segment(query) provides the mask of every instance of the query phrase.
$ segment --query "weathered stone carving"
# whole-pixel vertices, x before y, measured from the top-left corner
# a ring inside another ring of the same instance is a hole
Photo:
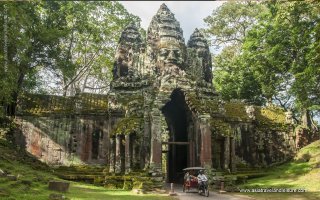
[[[255,120],[256,116],[255,118],[255,110],[254,106],[250,105],[252,106],[246,106],[246,112],[249,118],[253,120]]]
[[[178,67],[182,70],[184,68],[185,52],[186,47],[184,42],[183,33],[179,23],[175,18],[173,13],[169,10],[165,4],[162,4],[156,15],[153,18],[148,29],[147,42],[147,54],[149,58],[151,67],[153,67],[156,74],[160,72],[166,67]]]
[[[139,61],[142,62],[139,58],[139,53],[141,52],[139,51],[143,49],[143,41],[140,34],[138,30],[134,24],[129,24],[124,30],[121,35],[117,49],[115,57],[115,60],[113,72],[114,79],[116,79],[123,76],[126,76],[135,74],[138,69],[138,65]]]
[[[286,123],[289,124],[294,124],[293,115],[292,111],[290,110],[286,112],[285,111],[286,119]]]
[[[194,57],[190,58],[191,63],[189,63],[189,70],[197,71],[197,68],[201,73],[199,78],[201,78],[210,83],[212,82],[212,62],[211,55],[207,41],[198,29],[195,29],[195,30],[191,36],[190,35],[190,40],[188,41],[188,45],[189,51],[194,51],[196,57]],[[194,75],[198,76],[200,75],[196,74]]]

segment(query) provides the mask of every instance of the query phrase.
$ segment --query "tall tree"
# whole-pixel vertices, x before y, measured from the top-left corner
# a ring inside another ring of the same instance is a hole
[[[58,8],[57,13],[54,17],[57,19],[61,18],[67,20],[63,27],[68,33],[65,37],[61,38],[59,46],[60,52],[55,60],[55,64],[51,66],[59,79],[62,86],[64,95],[73,95],[78,92],[83,92],[88,89],[92,92],[102,92],[108,90],[108,84],[111,78],[111,69],[113,62],[116,47],[120,34],[124,27],[131,22],[136,22],[140,27],[140,19],[137,17],[127,12],[123,5],[118,2],[113,2],[110,1],[106,2],[50,2],[51,6],[54,5]]]
[[[51,29],[41,20],[42,4],[38,2],[2,2],[0,5],[0,19],[3,25],[0,30],[1,38],[1,46],[5,48],[0,48],[1,60],[1,81],[4,87],[0,91],[2,98],[1,100],[2,104],[7,105],[7,115],[14,115],[18,96],[21,90],[33,84],[34,80],[33,76],[38,69],[37,67],[51,62],[50,56],[48,56],[52,46],[58,39],[59,31],[57,28]]]
[[[204,20],[208,27],[203,31],[211,38],[212,45],[219,48],[223,47],[221,53],[213,57],[213,70],[214,76],[213,83],[217,90],[221,93],[223,98],[227,100],[234,99],[247,99],[257,104],[261,104],[263,100],[261,97],[261,90],[251,70],[244,65],[241,58],[241,48],[248,32],[255,23],[257,22],[259,14],[263,12],[266,8],[262,5],[252,1],[239,2],[231,1],[225,3],[210,15],[204,19]]]
[[[268,11],[264,17],[260,19],[259,23],[249,32],[245,40],[243,51],[244,57],[247,62],[247,65],[255,71],[255,75],[260,84],[265,95],[281,102],[282,98],[278,98],[282,91],[288,96],[290,95],[293,97],[291,101],[295,108],[299,110],[302,116],[303,124],[309,127],[311,126],[310,109],[319,109],[320,98],[319,93],[319,83],[320,77],[319,68],[319,64],[316,59],[320,54],[316,47],[320,45],[316,35],[319,34],[319,22],[320,18],[318,10],[320,6],[319,2],[306,2],[302,1],[284,2],[271,1],[266,3]]]
[[[319,113],[320,101],[319,91],[320,81],[319,55],[320,15],[319,16],[320,6],[318,1],[311,0],[309,1],[269,1],[261,3],[245,2],[228,2],[224,4],[211,15],[205,19],[209,28],[205,30],[212,38],[213,45],[218,46],[223,44],[223,49],[219,55],[215,56],[214,61],[214,82],[215,86],[225,99],[244,97],[251,100],[253,96],[262,104],[264,99],[269,103],[276,103],[287,109],[289,108],[297,110],[296,114],[301,115],[303,124],[310,127],[312,122],[310,114],[315,113]]]
[[[112,67],[115,48],[122,29],[128,24],[133,21],[137,22],[139,27],[140,19],[127,12],[123,6],[118,2],[76,2],[34,1],[30,2],[0,2],[0,22],[4,25],[0,27],[1,44],[0,55],[1,68],[0,73],[0,83],[3,87],[0,88],[0,105],[7,107],[7,114],[14,115],[18,97],[21,91],[30,91],[34,90],[35,86],[39,86],[39,77],[49,80],[48,74],[52,74],[55,81],[50,84],[57,88],[59,78],[63,85],[63,89],[65,94],[69,93],[74,94],[76,90],[83,91],[87,88],[91,88],[90,89],[107,85],[107,81],[111,73],[107,71]],[[50,85],[45,85],[46,90]]]

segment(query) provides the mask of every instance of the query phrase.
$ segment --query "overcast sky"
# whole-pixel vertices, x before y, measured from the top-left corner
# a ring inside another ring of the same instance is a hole
[[[222,5],[223,1],[120,1],[125,7],[129,12],[140,17],[142,21],[141,25],[146,31],[152,18],[156,13],[162,3],[165,3],[171,11],[175,16],[175,17],[180,23],[181,29],[182,27],[184,37],[186,42],[188,41],[190,36],[195,29],[196,28],[201,28],[205,27],[205,23],[204,23],[203,19],[211,14],[213,10]]]

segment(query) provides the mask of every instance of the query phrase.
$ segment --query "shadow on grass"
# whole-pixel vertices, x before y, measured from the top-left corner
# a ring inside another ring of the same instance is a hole
[[[161,195],[149,194],[138,195],[133,193],[134,192],[123,190],[110,190],[103,187],[98,187],[90,185],[86,185],[74,183],[71,186],[70,191],[66,193],[67,197],[73,200],[84,200],[88,199],[103,200],[107,199],[114,200],[173,200],[173,198],[166,196]]]

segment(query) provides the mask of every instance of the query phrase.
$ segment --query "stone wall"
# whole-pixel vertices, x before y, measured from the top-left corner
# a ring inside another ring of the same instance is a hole
[[[108,140],[111,127],[113,120],[108,118],[108,100],[106,95],[82,94],[72,97],[64,97],[48,95],[24,94],[19,101],[18,113],[15,120],[17,125],[15,136],[17,144],[24,148],[29,152],[40,160],[49,164],[55,165],[100,164],[105,164],[109,162],[108,151],[109,147]]]
[[[65,116],[54,115],[50,116],[19,116],[15,119],[18,126],[15,139],[17,143],[40,160],[49,164],[57,165],[98,164],[104,164],[108,163],[108,142],[107,138],[109,138],[109,121],[103,116]]]

